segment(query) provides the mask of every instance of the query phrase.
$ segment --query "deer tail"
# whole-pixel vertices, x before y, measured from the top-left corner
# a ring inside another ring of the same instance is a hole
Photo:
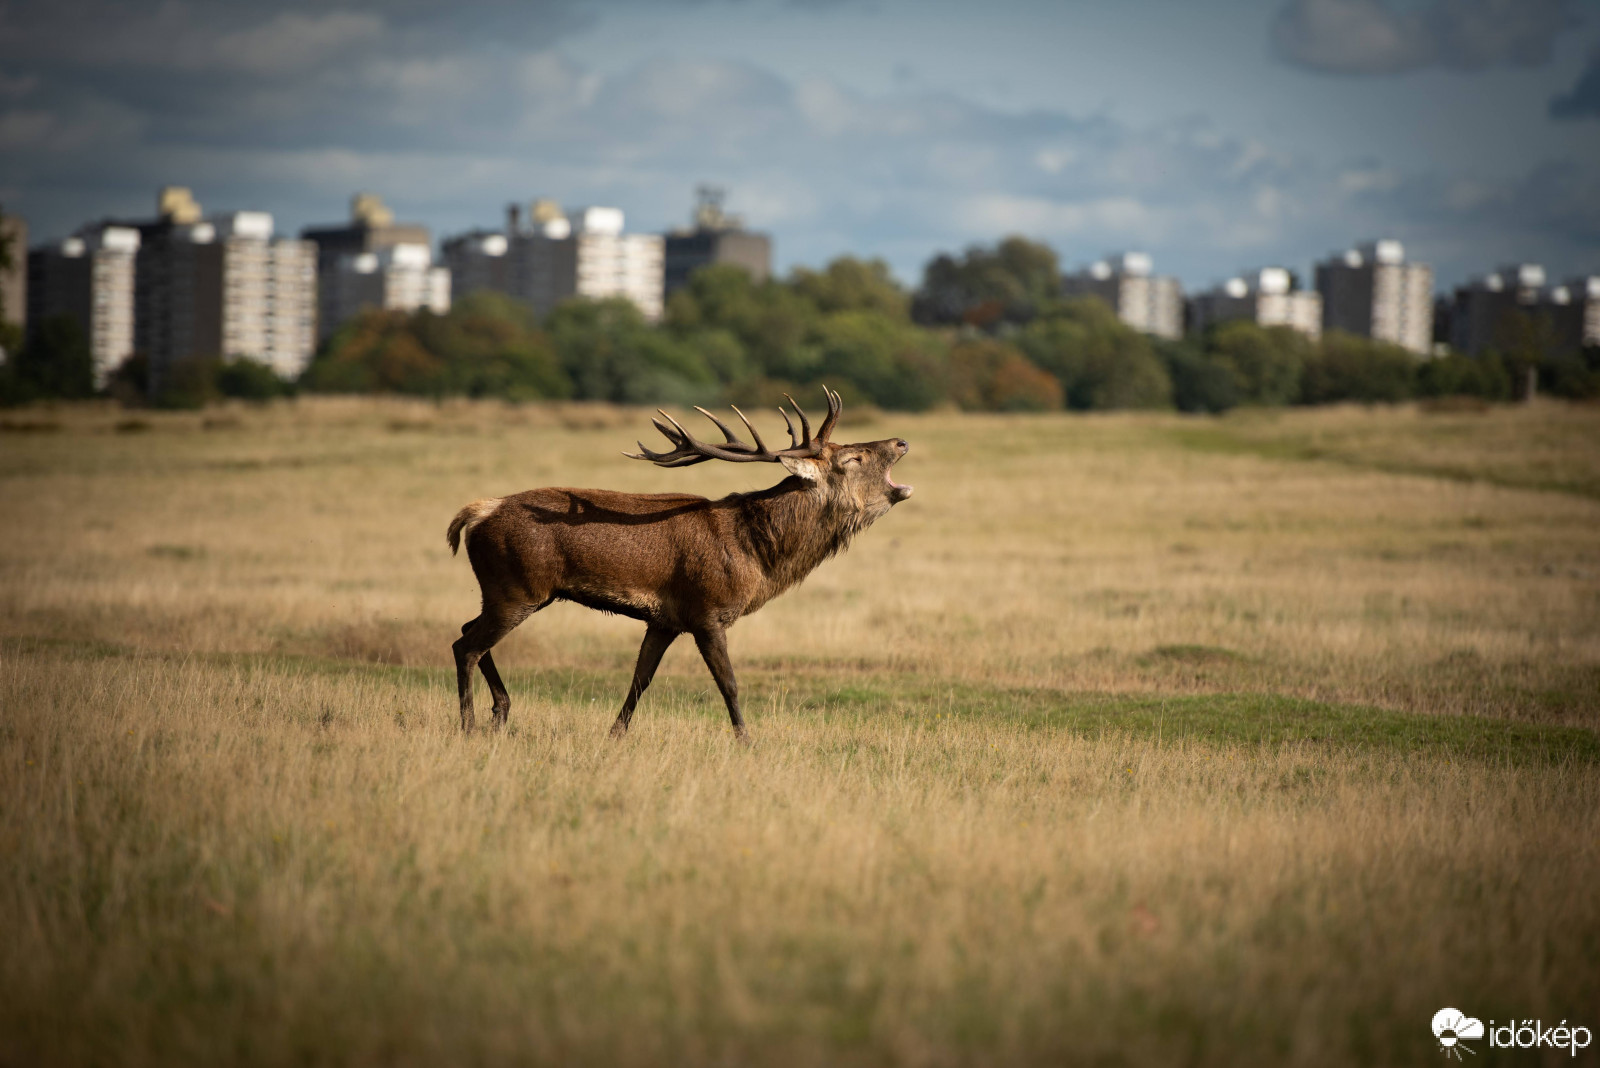
[[[504,498],[483,498],[475,501],[462,508],[451,521],[447,529],[447,539],[454,556],[475,527],[494,512],[502,502]]]

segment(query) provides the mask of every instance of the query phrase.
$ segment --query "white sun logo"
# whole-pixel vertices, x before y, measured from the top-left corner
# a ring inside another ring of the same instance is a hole
[[[1462,1051],[1475,1055],[1477,1051],[1460,1044],[1465,1040],[1481,1039],[1485,1032],[1484,1026],[1480,1020],[1466,1016],[1455,1008],[1443,1008],[1433,1016],[1431,1025],[1433,1034],[1439,1042],[1441,1052],[1447,1056],[1453,1056],[1460,1062]]]

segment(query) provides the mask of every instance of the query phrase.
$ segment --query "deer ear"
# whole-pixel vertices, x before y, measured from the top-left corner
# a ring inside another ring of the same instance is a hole
[[[778,458],[781,463],[790,473],[812,482],[820,482],[823,475],[823,466],[818,460],[808,457],[800,457],[782,456]]]

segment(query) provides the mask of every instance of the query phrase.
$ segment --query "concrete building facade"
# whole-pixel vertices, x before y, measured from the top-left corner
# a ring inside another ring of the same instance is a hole
[[[1433,325],[1433,273],[1430,265],[1405,261],[1403,245],[1398,241],[1387,239],[1371,242],[1335,255],[1316,266],[1316,288],[1322,298],[1322,330],[1337,330],[1399,345],[1421,356],[1431,353]]]
[[[1264,326],[1288,326],[1316,339],[1320,337],[1323,311],[1321,295],[1313,291],[1294,289],[1292,273],[1282,267],[1268,267],[1244,276],[1232,278],[1208,292],[1197,295],[1190,302],[1192,329],[1202,330],[1226,321],[1246,319]]]
[[[359,259],[366,254],[378,254],[381,261],[393,264],[394,256],[382,257],[386,251],[402,245],[432,250],[429,227],[413,223],[396,223],[392,212],[377,195],[363,192],[352,196],[349,222],[345,223],[302,228],[301,239],[314,243],[317,251],[318,295],[318,342],[323,341],[361,307],[362,303],[351,304],[347,298],[352,289],[371,284],[352,281],[346,268],[347,264],[376,262]],[[401,307],[411,311],[428,303],[424,300],[411,305],[370,301],[376,307]],[[395,293],[407,292],[416,287],[411,280],[395,279]],[[403,253],[400,260],[409,264],[415,253]],[[358,266],[355,273],[364,273]]]
[[[1137,330],[1163,338],[1176,339],[1182,337],[1184,303],[1181,285],[1176,278],[1153,275],[1151,258],[1145,253],[1129,252],[1110,256],[1062,279],[1062,293],[1066,296],[1093,295],[1106,302],[1124,323]]]
[[[636,305],[647,319],[654,321],[662,315],[664,294],[663,239],[658,235],[625,233],[623,211],[607,207],[588,207],[568,214],[549,201],[537,201],[530,213],[530,224],[523,226],[517,205],[509,211],[506,233],[477,231],[445,241],[445,257],[458,297],[483,289],[497,290],[527,303],[542,317],[564,299],[624,297]]]
[[[411,312],[424,307],[440,315],[449,311],[451,298],[451,276],[447,268],[433,265],[431,249],[424,244],[394,244],[381,249],[341,257],[326,275],[319,273],[319,297],[322,309],[320,333],[325,340],[335,329],[367,308]]]
[[[135,351],[135,296],[136,260],[140,242],[139,230],[129,227],[106,224],[84,228],[77,234],[59,242],[34,249],[27,254],[28,298],[27,321],[34,332],[51,318],[66,314],[78,323],[90,347],[96,388],[104,387],[115,370]]]
[[[1551,316],[1558,347],[1567,352],[1593,346],[1600,346],[1600,276],[1581,276],[1567,280],[1564,284],[1551,288],[1547,301],[1547,307]]]
[[[685,285],[695,270],[714,264],[730,264],[745,268],[758,283],[767,280],[771,274],[771,238],[765,234],[746,230],[742,219],[723,210],[723,190],[702,185],[697,191],[697,202],[690,228],[675,230],[664,236],[664,289],[667,296]]]
[[[160,218],[140,226],[141,240],[136,271],[136,347],[150,358],[152,388],[159,388],[167,369],[176,361],[195,357],[250,358],[266,364],[286,379],[300,374],[315,350],[317,289],[316,246],[308,241],[274,237],[272,215],[245,210],[205,219],[188,191],[170,187],[162,193]]]
[[[1456,290],[1450,317],[1450,343],[1456,350],[1475,356],[1487,350],[1504,348],[1518,341],[1510,334],[1515,328],[1514,314],[1537,316],[1542,310],[1546,272],[1539,264],[1516,264],[1503,267]]]

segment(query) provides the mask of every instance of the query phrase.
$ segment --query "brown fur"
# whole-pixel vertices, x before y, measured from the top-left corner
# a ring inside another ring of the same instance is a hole
[[[469,504],[450,523],[448,535],[453,550],[463,540],[483,597],[483,613],[465,625],[455,647],[463,730],[473,729],[472,669],[478,665],[489,684],[496,726],[505,724],[511,703],[488,650],[528,616],[559,599],[641,620],[648,626],[631,687],[612,731],[621,737],[663,654],[679,634],[692,634],[725,699],[735,731],[742,736],[745,728],[725,639],[726,628],[798,583],[911,491],[889,479],[890,468],[909,448],[901,439],[847,445],[821,443],[815,457],[782,457],[792,475],[769,489],[711,500],[686,494],[635,494],[549,487]]]

